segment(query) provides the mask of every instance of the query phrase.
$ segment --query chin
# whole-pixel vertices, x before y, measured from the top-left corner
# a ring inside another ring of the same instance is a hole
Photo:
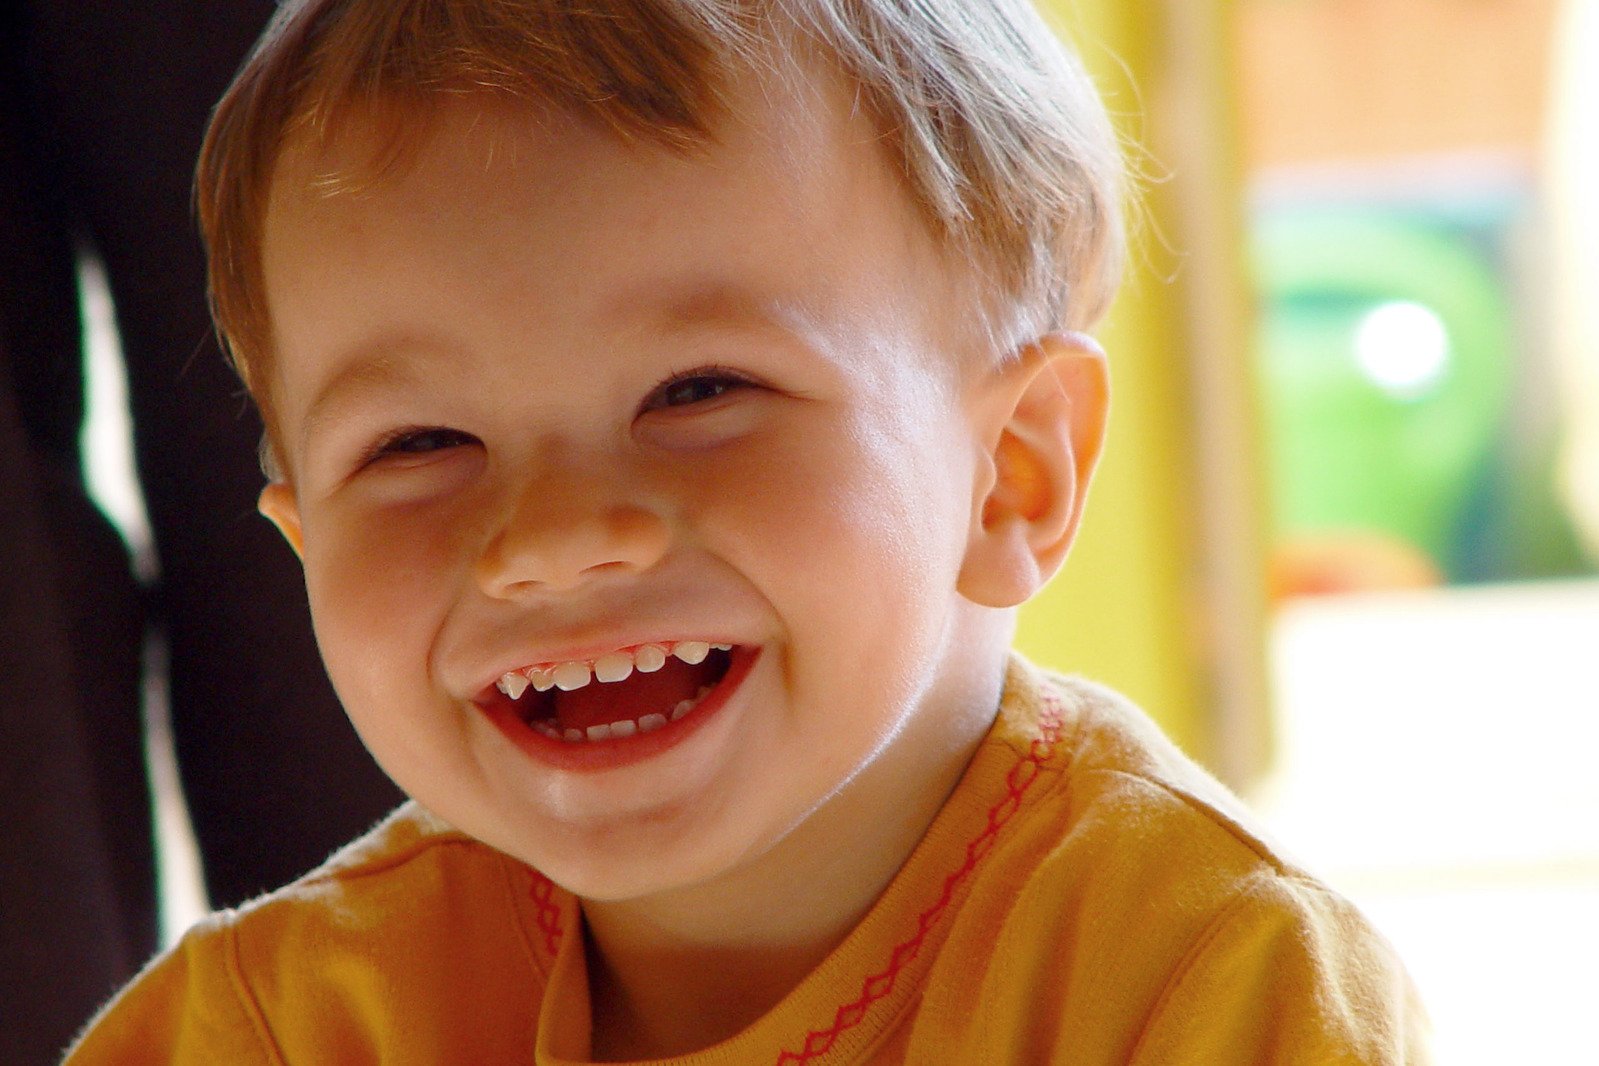
[[[581,899],[602,903],[622,903],[704,887],[732,876],[756,857],[756,851],[725,842],[717,847],[707,840],[704,828],[676,842],[658,834],[644,838],[632,833],[619,833],[597,844],[592,834],[583,834],[584,841],[571,849],[544,849],[538,858],[523,859],[555,883]]]
[[[553,882],[580,899],[598,903],[624,903],[691,888],[714,877],[716,869],[662,869],[655,862],[635,860],[615,863],[590,861],[584,862],[531,864]]]

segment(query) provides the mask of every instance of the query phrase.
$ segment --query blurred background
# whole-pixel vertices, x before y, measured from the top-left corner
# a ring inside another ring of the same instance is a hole
[[[1441,1063],[1599,1062],[1584,1019],[1599,991],[1599,676],[1599,300],[1599,0],[1040,0],[1091,66],[1127,139],[1139,194],[1131,279],[1101,336],[1113,356],[1117,395],[1108,459],[1068,571],[1025,613],[1018,641],[1034,659],[1119,686],[1152,711],[1183,746],[1255,803],[1290,851],[1354,897],[1397,944],[1430,1002]],[[137,554],[149,544],[130,468],[110,301],[91,261],[81,274],[91,355],[90,482]],[[161,720],[159,678],[149,689],[167,937],[205,906]]]
[[[1079,544],[1064,574],[1022,620],[1021,646],[1039,660],[1099,677],[1135,695],[1180,741],[1263,813],[1288,850],[1353,896],[1400,948],[1430,1003],[1440,1063],[1599,1062],[1589,1018],[1599,983],[1599,675],[1599,237],[1599,3],[1589,0],[1177,0],[1153,3],[1044,2],[1098,76],[1131,145],[1143,195],[1130,283],[1103,332],[1117,375],[1111,444]]]

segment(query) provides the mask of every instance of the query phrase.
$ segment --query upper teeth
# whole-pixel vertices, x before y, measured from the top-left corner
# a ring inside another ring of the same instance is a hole
[[[577,662],[565,662],[555,667],[553,673],[555,685],[563,691],[570,691],[586,687],[590,682],[592,676],[590,667],[587,663]]]
[[[593,670],[594,676],[603,683],[623,681],[634,672],[634,656],[623,652],[611,652],[595,660]]]
[[[712,650],[731,651],[733,645],[700,641],[681,641],[669,645],[645,644],[633,649],[623,649],[606,653],[591,661],[571,661],[543,664],[503,674],[496,684],[499,690],[513,700],[519,700],[529,687],[541,693],[558,686],[563,692],[584,688],[594,679],[607,683],[624,681],[636,670],[643,673],[655,672],[664,665],[669,654],[691,665],[702,663]]]

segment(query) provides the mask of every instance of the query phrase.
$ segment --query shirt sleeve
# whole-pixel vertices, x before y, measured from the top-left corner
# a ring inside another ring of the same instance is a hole
[[[175,1064],[181,1066],[222,1063],[279,1065],[283,1063],[261,1016],[239,976],[234,927],[224,919],[193,930],[174,950],[156,960],[99,1012],[67,1054],[64,1066]]]
[[[1350,1064],[1354,1066],[1421,1066],[1431,1061],[1426,1048],[1428,1024],[1417,994],[1392,948],[1351,904],[1316,882],[1274,872],[1252,877],[1206,929],[1165,988],[1130,1060],[1138,1066],[1198,1064]]]

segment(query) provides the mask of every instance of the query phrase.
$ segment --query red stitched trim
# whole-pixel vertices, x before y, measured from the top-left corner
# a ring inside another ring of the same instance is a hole
[[[536,870],[530,870],[532,882],[529,896],[537,907],[536,924],[543,934],[545,948],[552,957],[558,954],[563,934],[560,909],[553,899],[554,887],[551,881]]]
[[[959,885],[968,878],[991,849],[1000,830],[1018,810],[1025,792],[1030,788],[1059,739],[1061,727],[1060,708],[1052,694],[1045,693],[1046,708],[1039,720],[1040,736],[1031,742],[1027,755],[1009,770],[1006,779],[1006,795],[989,810],[984,829],[967,846],[964,862],[946,878],[939,899],[918,917],[916,932],[894,949],[886,969],[865,979],[860,997],[838,1008],[830,1028],[808,1032],[800,1052],[784,1050],[779,1057],[776,1066],[800,1066],[826,1053],[842,1033],[862,1022],[873,1004],[891,993],[899,973],[917,957],[926,938],[946,912]]]

